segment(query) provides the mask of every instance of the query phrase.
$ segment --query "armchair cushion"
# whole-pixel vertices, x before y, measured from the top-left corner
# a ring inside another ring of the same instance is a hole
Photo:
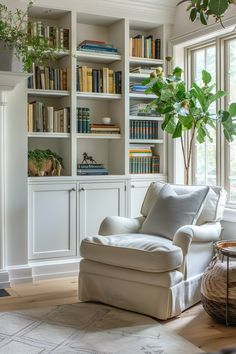
[[[220,221],[223,216],[224,207],[225,207],[226,194],[225,190],[220,187],[216,187],[212,186],[209,190],[207,197],[202,210],[195,225],[202,225],[203,223]],[[141,215],[146,217],[155,203],[158,195],[159,195],[160,191],[165,184],[160,182],[154,182],[150,184],[150,185],[145,196],[141,209]],[[172,185],[174,189],[177,194],[183,194],[191,191],[198,190],[199,186]]]
[[[94,236],[83,239],[80,250],[81,252],[81,256],[90,260],[125,268],[140,270],[146,272],[164,272],[176,269],[181,266],[183,259],[182,251],[180,247],[173,245],[171,241],[161,237],[143,234],[120,234],[122,235],[104,236]]]
[[[150,234],[156,234],[172,240],[176,231],[181,227],[185,225],[194,225],[203,207],[209,188],[208,186],[198,188],[197,190],[188,192],[183,194],[177,194],[171,185],[165,184],[160,191],[156,199],[156,201],[146,218],[140,230],[141,233]]]

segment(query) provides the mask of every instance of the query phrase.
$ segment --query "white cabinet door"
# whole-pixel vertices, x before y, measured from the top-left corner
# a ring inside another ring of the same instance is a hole
[[[104,218],[108,216],[125,216],[125,182],[99,182],[97,183],[80,183],[79,188],[79,227],[80,241],[85,237],[97,234],[101,223]]]
[[[132,218],[140,216],[140,212],[143,201],[147,190],[149,186],[152,181],[131,181],[130,189],[129,194],[130,195],[129,202],[129,217],[133,217]]]
[[[58,184],[47,184],[29,185],[29,192],[29,259],[41,259],[66,256],[76,256],[76,183]]]

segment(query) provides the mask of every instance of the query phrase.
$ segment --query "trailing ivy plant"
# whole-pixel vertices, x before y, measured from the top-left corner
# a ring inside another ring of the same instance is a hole
[[[17,58],[22,60],[23,64],[23,70],[27,72],[31,69],[33,62],[37,65],[42,64],[45,58],[53,60],[55,57],[55,48],[51,48],[47,39],[42,38],[38,35],[33,37],[30,34],[28,30],[29,26],[28,19],[29,10],[33,5],[33,1],[30,0],[25,11],[19,9],[15,9],[14,11],[10,11],[6,5],[0,4],[0,39],[4,44],[5,47],[9,49],[13,49],[15,54]]]
[[[177,5],[177,6],[181,4],[186,2],[190,3],[186,10],[190,12],[190,19],[193,23],[199,16],[201,22],[204,26],[208,24],[208,19],[212,17],[216,19],[215,20],[217,23],[219,21],[224,28],[224,26],[222,20],[223,17],[226,11],[229,9],[230,5],[236,5],[236,0],[181,0]]]
[[[172,136],[172,138],[180,138],[184,164],[185,171],[186,183],[189,184],[189,174],[195,137],[200,144],[204,142],[208,139],[212,142],[210,128],[216,128],[217,122],[222,125],[224,134],[227,141],[232,141],[236,133],[236,124],[235,120],[236,114],[236,103],[231,103],[228,110],[229,111],[221,110],[216,113],[212,113],[211,105],[218,102],[222,97],[226,96],[226,91],[215,91],[215,86],[212,82],[212,76],[206,71],[202,70],[202,85],[198,85],[197,83],[193,83],[190,89],[187,89],[185,82],[181,78],[183,70],[178,67],[174,68],[173,72],[165,78],[161,67],[150,75],[150,78],[144,81],[147,86],[146,94],[151,93],[157,96],[150,104],[148,108],[155,107],[157,114],[163,115],[162,129]],[[189,133],[189,144],[184,144],[185,131]]]

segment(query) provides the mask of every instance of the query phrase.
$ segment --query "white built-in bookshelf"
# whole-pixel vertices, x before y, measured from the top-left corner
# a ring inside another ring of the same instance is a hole
[[[54,73],[66,70],[67,74],[66,88],[61,90],[45,87],[38,88],[32,87],[28,89],[28,102],[32,104],[36,102],[42,102],[37,106],[52,107],[56,112],[69,107],[70,114],[68,124],[64,131],[48,131],[34,131],[33,127],[28,133],[28,149],[50,149],[62,156],[64,163],[63,175],[75,177],[77,173],[77,164],[82,163],[84,151],[92,156],[96,162],[101,163],[108,169],[110,175],[130,175],[130,149],[134,148],[136,144],[151,147],[153,153],[160,158],[159,174],[166,174],[166,138],[161,129],[162,117],[155,115],[150,116],[130,113],[130,106],[140,104],[147,104],[155,99],[155,95],[147,95],[143,92],[130,92],[129,87],[131,82],[141,83],[144,79],[150,77],[147,73],[130,72],[134,67],[154,68],[160,66],[164,67],[164,57],[166,42],[165,25],[156,26],[155,24],[140,22],[122,18],[116,18],[78,13],[76,15],[70,11],[58,9],[48,9],[35,6],[30,11],[30,15],[34,21],[42,22],[46,26],[52,26],[69,29],[69,48],[58,51],[55,60],[44,65],[49,67],[49,74],[52,66]],[[78,71],[82,67],[92,71],[113,73],[113,79],[116,72],[121,73],[122,88],[121,93],[114,92],[117,88],[113,83],[113,92],[93,92],[79,89],[82,81],[78,84]],[[130,38],[139,35],[146,37],[153,35],[153,39],[160,38],[161,50],[158,58],[149,58],[132,56],[129,48]],[[90,118],[90,123],[95,126],[101,124],[103,117],[111,117],[111,123],[120,128],[120,133],[94,133],[90,132],[82,133],[78,127],[78,109],[89,108]],[[103,41],[114,46],[118,52],[99,52],[82,50],[78,48],[79,44],[85,40]],[[156,128],[155,137],[131,138],[130,133],[131,121],[137,122],[137,126],[146,129]],[[143,171],[139,171],[139,174],[147,175]]]

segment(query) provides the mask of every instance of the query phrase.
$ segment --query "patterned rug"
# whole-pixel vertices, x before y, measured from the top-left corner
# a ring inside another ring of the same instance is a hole
[[[145,316],[99,304],[87,303],[77,303],[79,304],[64,305],[46,308],[24,310],[0,313],[0,353],[15,354],[57,353],[74,354],[182,354],[189,354],[202,353],[201,350],[179,336],[173,334],[153,319]]]

